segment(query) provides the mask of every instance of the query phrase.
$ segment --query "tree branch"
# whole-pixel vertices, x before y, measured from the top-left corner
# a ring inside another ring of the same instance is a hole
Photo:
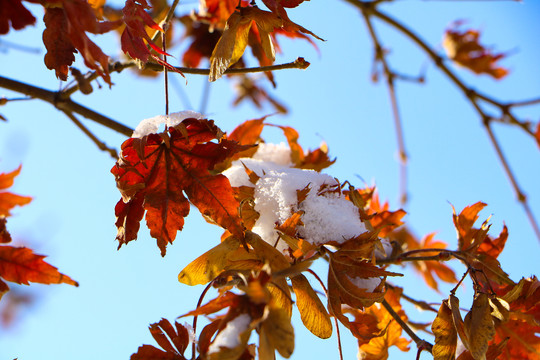
[[[510,109],[511,105],[497,101],[489,96],[478,92],[468,86],[444,63],[444,59],[422,39],[410,29],[393,18],[385,14],[378,10],[375,3],[370,1],[350,0],[343,0],[359,9],[366,18],[373,16],[384,22],[397,30],[407,37],[427,54],[438,68],[448,77],[453,84],[459,88],[469,101],[482,120],[486,131],[500,161],[509,179],[518,201],[520,202],[539,242],[540,240],[540,228],[527,201],[527,199],[518,183],[515,175],[511,170],[499,144],[493,134],[489,121],[492,117],[487,114],[478,103],[480,99],[498,108],[501,113],[501,118],[505,117],[509,119],[509,123],[518,125],[534,138],[534,133],[525,122],[518,121],[516,117],[510,113]],[[536,104],[535,100],[524,103],[527,104]]]
[[[420,338],[408,325],[394,310],[389,303],[383,299],[382,304],[384,307],[402,328],[411,338],[416,344],[419,350],[426,350],[432,353],[432,349],[433,345],[430,343]]]
[[[133,129],[128,127],[93,110],[83,106],[62,95],[62,92],[55,92],[4,77],[0,76],[0,87],[27,95],[31,97],[45,101],[49,103],[59,110],[66,112],[77,113],[85,117],[110,129],[129,137],[133,134]]]
[[[402,206],[406,204],[408,196],[407,193],[407,165],[408,157],[405,148],[404,133],[403,135],[402,121],[399,110],[395,87],[395,81],[396,75],[390,68],[387,61],[384,50],[373,26],[372,22],[367,13],[362,12],[372,40],[375,51],[375,57],[374,61],[380,61],[383,67],[388,89],[396,133],[399,154],[400,168],[400,202]]]

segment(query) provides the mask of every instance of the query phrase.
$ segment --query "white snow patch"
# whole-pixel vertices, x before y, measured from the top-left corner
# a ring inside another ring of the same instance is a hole
[[[204,117],[203,115],[197,112],[189,110],[173,113],[166,115],[160,115],[150,118],[142,120],[136,128],[132,136],[134,138],[141,138],[150,134],[159,132],[159,127],[163,124],[172,127],[177,125],[184,120],[188,118],[203,119]]]
[[[291,150],[289,146],[283,142],[279,144],[263,143],[259,143],[257,148],[257,152],[254,154],[253,159],[259,160],[276,164],[284,166],[289,167],[293,165],[291,161]]]
[[[281,224],[295,212],[301,210],[305,212],[301,219],[305,226],[298,228],[299,236],[313,244],[318,245],[331,241],[342,242],[365,232],[366,228],[359,216],[358,209],[340,193],[330,192],[318,193],[322,185],[337,186],[338,182],[329,175],[310,170],[293,168],[271,162],[248,158],[244,158],[234,162],[231,167],[222,174],[228,177],[233,187],[244,186],[250,186],[255,188],[255,210],[261,215],[252,230],[258,234],[267,242],[274,246],[278,238],[278,234],[275,229],[276,224]],[[242,164],[257,174],[260,178],[255,185],[250,182]],[[305,189],[307,185],[311,189],[303,202],[298,205],[297,190]],[[281,240],[276,247],[283,252],[288,246]]]
[[[381,278],[377,277],[363,278],[358,277],[352,278],[347,275],[347,276],[351,281],[354,285],[360,289],[364,289],[368,292],[373,292],[376,288],[381,282]]]
[[[210,346],[209,345],[208,354],[219,352],[221,347],[232,349],[240,345],[240,334],[245,331],[248,327],[251,321],[251,317],[247,314],[242,314],[227,323],[226,327],[218,334]]]
[[[242,158],[233,162],[231,167],[222,173],[229,179],[232,187],[247,186],[254,187],[254,184],[251,183],[243,165],[254,172],[261,177],[270,171],[277,171],[289,169],[290,167],[252,158]]]

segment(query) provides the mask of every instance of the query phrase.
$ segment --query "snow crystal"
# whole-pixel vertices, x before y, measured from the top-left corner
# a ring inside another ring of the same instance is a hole
[[[164,124],[170,127],[176,126],[182,121],[188,118],[202,119],[205,117],[200,113],[193,111],[187,110],[179,112],[173,113],[167,115],[160,115],[150,118],[142,120],[136,128],[132,136],[134,138],[140,138],[150,134],[159,132],[159,127]]]
[[[289,146],[282,142],[280,144],[262,143],[258,144],[257,152],[254,154],[253,159],[269,162],[289,167],[292,166],[291,157],[291,150]]]
[[[368,292],[373,292],[376,288],[381,283],[381,279],[378,277],[362,278],[358,277],[352,278],[348,276],[347,276],[355,286],[361,289],[364,289]]]
[[[251,321],[251,317],[247,314],[242,314],[227,323],[226,327],[217,335],[215,339],[209,347],[208,354],[219,352],[221,347],[232,349],[240,345],[240,334],[245,331],[248,327]]]

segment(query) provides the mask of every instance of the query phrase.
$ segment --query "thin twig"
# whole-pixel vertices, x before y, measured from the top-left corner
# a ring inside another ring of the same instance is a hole
[[[132,135],[133,131],[134,130],[93,110],[83,106],[75,102],[68,98],[67,99],[63,97],[61,92],[50,91],[45,89],[0,76],[0,87],[27,95],[33,98],[39,99],[49,103],[60,110],[72,113],[77,113],[85,117],[110,129],[129,137]]]
[[[366,12],[362,12],[371,37],[372,39],[375,51],[375,61],[380,61],[383,67],[388,89],[396,133],[399,154],[400,172],[400,203],[403,207],[407,201],[407,165],[408,157],[405,148],[405,144],[401,118],[398,105],[395,88],[395,81],[396,75],[389,67],[383,48],[370,19]]]
[[[407,301],[420,308],[424,310],[431,311],[437,313],[439,312],[428,303],[424,301],[418,300],[417,300],[409,296],[402,292],[401,297],[403,298]],[[396,287],[390,283],[386,282],[386,286],[391,289],[395,289]]]
[[[540,233],[538,224],[527,201],[523,191],[518,184],[516,177],[510,169],[501,149],[493,134],[488,121],[484,120],[492,118],[482,109],[477,100],[483,100],[499,108],[502,114],[514,120],[509,123],[516,124],[525,129],[528,129],[525,123],[520,122],[510,114],[508,104],[504,104],[495,100],[489,96],[478,92],[468,86],[444,63],[444,59],[438,54],[418,35],[406,26],[402,24],[390,16],[385,14],[378,10],[375,3],[367,1],[351,0],[343,0],[361,10],[365,17],[374,16],[397,30],[407,37],[427,54],[435,64],[463,93],[468,99],[483,121],[488,136],[504,169],[508,176],[515,193],[524,210],[529,221],[539,241],[540,241]],[[534,135],[531,131],[525,131],[529,134]]]
[[[224,74],[237,74],[254,73],[272,71],[287,69],[306,69],[311,64],[304,59],[300,57],[295,60],[295,61],[287,63],[275,65],[259,67],[243,68],[230,68],[225,71]],[[210,69],[191,68],[181,67],[175,67],[175,69],[185,74],[204,75],[210,75]],[[163,69],[162,65],[150,62],[145,65],[145,68],[152,70],[158,71],[162,71]],[[130,67],[137,65],[134,62]]]
[[[432,350],[432,344],[420,338],[408,325],[394,310],[389,303],[383,299],[382,304],[384,307],[390,314],[394,319],[411,338],[416,344],[419,349],[429,351],[431,354]]]
[[[61,111],[86,135],[90,138],[93,143],[101,150],[109,153],[113,159],[118,160],[118,154],[115,148],[109,148],[106,144],[101,141],[87,128],[71,113],[67,111],[63,110]]]

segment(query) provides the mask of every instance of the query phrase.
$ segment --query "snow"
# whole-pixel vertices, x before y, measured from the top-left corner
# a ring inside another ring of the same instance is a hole
[[[340,193],[324,191],[319,194],[320,187],[324,185],[332,187],[340,184],[330,175],[309,170],[290,168],[290,161],[285,163],[286,153],[281,144],[273,147],[265,144],[254,158],[243,158],[236,161],[223,174],[228,177],[233,187],[244,186],[255,187],[254,196],[255,209],[260,215],[252,230],[268,243],[274,245],[278,239],[278,234],[275,229],[276,224],[281,224],[295,212],[300,210],[305,211],[301,219],[304,225],[298,228],[299,235],[305,240],[313,244],[318,245],[333,241],[340,243],[365,232],[366,228],[359,217],[358,209]],[[260,178],[255,185],[249,182],[244,166],[255,172]],[[304,201],[298,204],[297,191],[308,187],[310,189]],[[278,242],[277,249],[284,252],[288,246],[283,242]]]
[[[280,144],[262,143],[258,144],[257,151],[253,157],[253,159],[260,160],[265,162],[269,162],[288,167],[292,166],[291,157],[291,151],[288,145],[282,142]]]
[[[355,286],[361,289],[365,289],[368,292],[373,292],[376,288],[381,282],[381,278],[377,277],[363,278],[358,277],[352,278],[348,276],[347,276]]]
[[[251,317],[247,314],[242,314],[227,323],[226,327],[218,334],[210,346],[209,345],[208,354],[219,352],[221,347],[232,349],[240,345],[240,334],[244,332],[248,327],[251,321]]]
[[[197,112],[189,110],[173,113],[166,115],[160,115],[150,118],[142,120],[136,128],[132,135],[133,138],[141,138],[150,134],[159,132],[159,127],[163,124],[170,127],[176,126],[184,120],[188,118],[203,119],[204,117],[203,115]]]

